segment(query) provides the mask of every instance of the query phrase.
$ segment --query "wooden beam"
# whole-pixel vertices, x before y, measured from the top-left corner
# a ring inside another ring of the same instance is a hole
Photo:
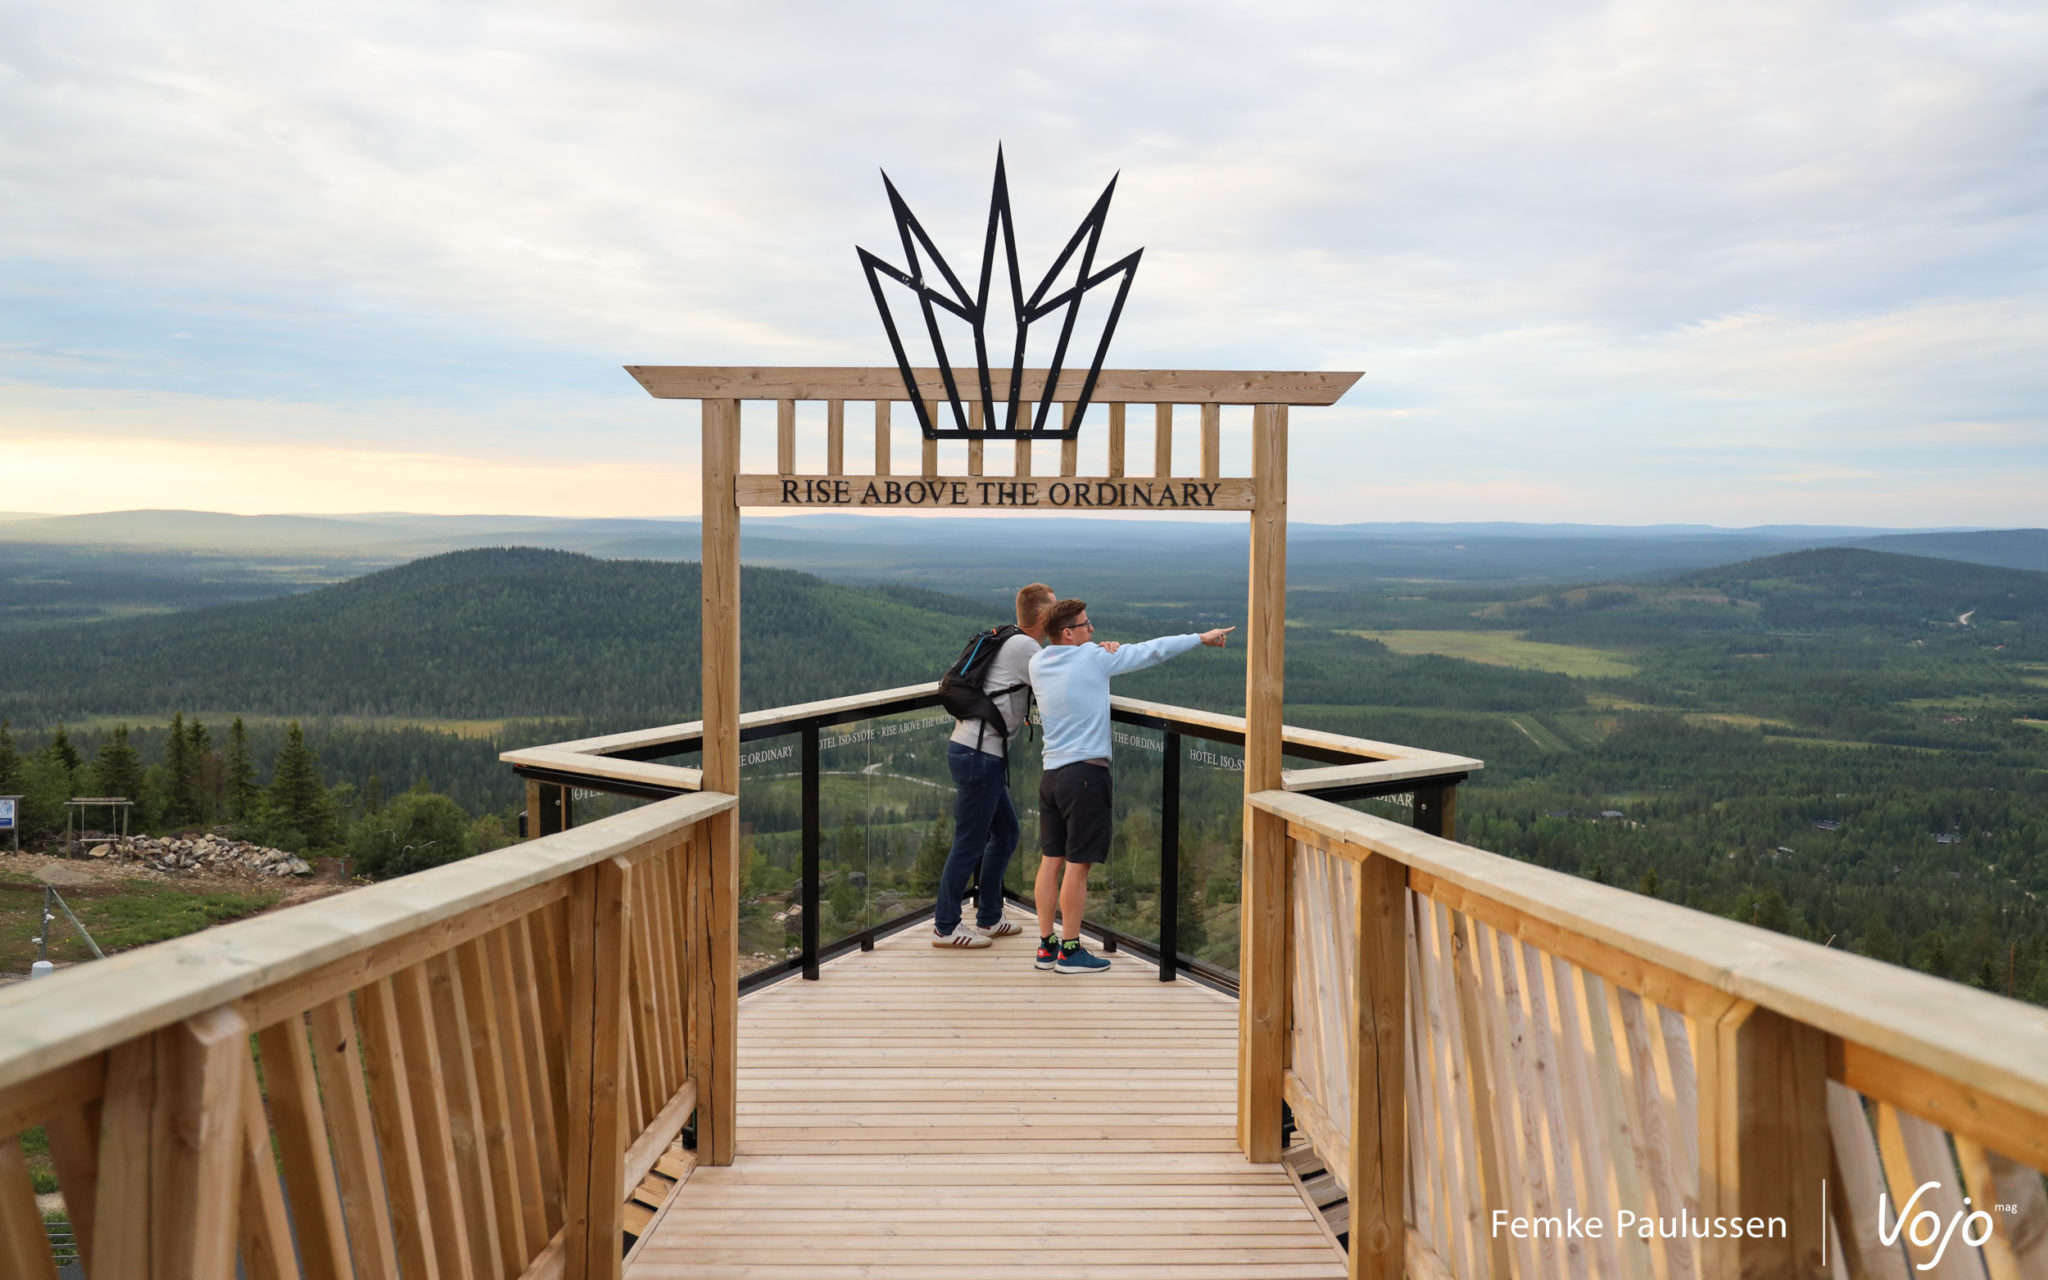
[[[892,461],[891,454],[891,419],[890,401],[879,400],[874,403],[875,474],[885,476],[891,474]]]
[[[1212,402],[1201,405],[1201,473],[1205,478],[1220,475],[1220,442],[1221,434],[1220,413],[1221,405]]]
[[[1248,511],[1255,506],[1254,481],[1248,478],[1128,477],[1015,478],[981,476],[970,441],[970,476],[921,479],[827,475],[740,475],[733,490],[740,507],[775,507],[789,509],[963,509],[1004,508],[1092,513],[1102,510],[1187,512]]]
[[[1704,1274],[1760,1280],[1825,1280],[1822,1183],[1831,1173],[1826,1035],[1743,1000],[1715,1022],[1695,1022],[1714,1036],[1697,1056],[1701,1211],[1707,1217],[1782,1219],[1787,1233],[1703,1240]]]
[[[792,472],[796,470],[795,453],[795,399],[784,398],[777,402],[777,466],[779,471]]]
[[[967,445],[968,463],[968,474],[977,477],[984,474],[984,440],[977,438],[969,440]],[[983,409],[979,399],[969,403],[969,429],[977,431],[982,430],[983,416]]]
[[[739,786],[740,630],[738,509],[733,482],[737,469],[737,401],[706,402],[704,477],[703,748],[701,758],[705,790],[737,795]],[[729,1165],[733,1155],[736,1074],[738,821],[729,811],[724,820],[707,822],[693,861],[701,863],[703,904],[706,914],[698,937],[707,969],[703,1023],[692,1028],[692,1075],[700,1089],[699,1153],[707,1165]],[[712,406],[716,403],[735,429],[712,429]]]
[[[1168,476],[1172,474],[1173,432],[1173,403],[1157,403],[1155,407],[1155,450],[1153,475],[1158,476]]]
[[[1061,441],[1061,454],[1060,475],[1064,477],[1074,477],[1078,472],[1078,436]],[[1062,404],[1062,429],[1072,429],[1075,423],[1074,404]]]
[[[1126,405],[1122,402],[1116,402],[1109,405],[1109,429],[1107,470],[1110,477],[1123,477],[1126,467]]]
[[[833,399],[827,402],[827,475],[844,475],[844,400]]]
[[[1359,889],[1354,918],[1346,923],[1356,931],[1352,1011],[1350,1168],[1347,1183],[1350,1205],[1349,1274],[1352,1280],[1402,1280],[1405,1251],[1406,1129],[1407,869],[1391,859],[1375,856],[1358,865]]]
[[[920,430],[921,460],[921,474],[929,477],[938,475],[937,439],[923,435]],[[935,423],[937,422],[938,404],[934,401],[927,401],[927,416]]]
[[[1280,1115],[1288,990],[1286,873],[1289,859],[1285,820],[1248,805],[1245,811],[1241,893],[1239,1143],[1249,1158],[1260,1163],[1279,1159]],[[1287,453],[1285,408],[1264,404],[1255,411],[1253,451],[1256,505],[1251,518],[1249,603],[1245,628],[1246,662],[1245,794],[1279,788],[1282,771],[1286,549]]]
[[[626,366],[627,371],[654,397],[674,399],[908,400],[901,372],[893,367],[776,367]],[[1091,399],[1098,402],[1211,403],[1230,405],[1333,405],[1363,374],[1358,372],[1123,370],[1104,369],[1097,380]],[[914,369],[920,397],[943,400],[947,393],[938,368]],[[1026,369],[1020,399],[1033,402],[1043,399],[1046,369]],[[1052,398],[1061,402],[1078,400],[1083,379],[1063,377]],[[1009,370],[991,370],[993,394],[1000,401],[1009,396]],[[954,370],[959,384],[978,384],[979,372],[971,369]]]

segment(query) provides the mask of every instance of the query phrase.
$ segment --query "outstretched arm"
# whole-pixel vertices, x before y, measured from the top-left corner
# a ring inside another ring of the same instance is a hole
[[[1190,651],[1206,643],[1212,643],[1207,637],[1212,635],[1216,637],[1215,644],[1220,644],[1222,636],[1228,632],[1213,632],[1202,634],[1188,634],[1163,637],[1140,643],[1122,644],[1115,653],[1106,653],[1107,673],[1112,676],[1143,670]]]

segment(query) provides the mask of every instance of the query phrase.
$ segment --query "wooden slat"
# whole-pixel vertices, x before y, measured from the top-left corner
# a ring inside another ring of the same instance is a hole
[[[11,1134],[0,1137],[0,1264],[6,1264],[6,1275],[24,1280],[56,1280],[58,1275],[37,1205],[32,1180],[21,1145]]]
[[[434,1054],[440,1063],[440,1090],[449,1110],[449,1142],[455,1158],[455,1176],[463,1191],[463,1223],[469,1232],[469,1258],[483,1276],[506,1275],[506,1241],[498,1213],[501,1197],[496,1184],[496,1168],[485,1146],[485,1121],[477,1068],[469,1042],[469,1002],[453,953],[436,956],[423,967],[434,1027]]]
[[[270,1116],[286,1187],[293,1205],[299,1261],[308,1280],[352,1280],[347,1247],[347,1231],[335,1175],[337,1156],[330,1151],[320,1089],[304,1023],[296,1017],[261,1029],[258,1035]],[[270,1145],[267,1136],[263,1145],[266,1156]]]
[[[1220,475],[1220,445],[1221,433],[1220,416],[1221,405],[1212,402],[1201,405],[1201,475],[1212,478]]]
[[[878,399],[873,406],[874,412],[875,474],[885,476],[891,474],[892,461],[891,452],[891,414],[890,401]]]
[[[1472,1121],[1476,1141],[1482,1220],[1491,1276],[1510,1275],[1510,1239],[1491,1229],[1493,1211],[1509,1207],[1508,1174],[1503,1165],[1502,1143],[1495,1097],[1494,1059],[1489,1056],[1472,936],[1473,924],[1460,913],[1445,908],[1439,918],[1448,928],[1465,1067],[1466,1097],[1462,1100]]]
[[[153,1234],[150,1197],[154,1113],[158,1083],[156,1037],[146,1036],[115,1047],[107,1056],[105,1101],[101,1111],[101,1168],[95,1199],[94,1261],[101,1274],[117,1276],[151,1276]]]
[[[845,474],[844,452],[844,401],[839,398],[827,401],[827,451],[826,474],[835,476]]]
[[[515,1276],[544,1245],[548,1234],[536,1215],[529,1223],[526,1207],[538,1208],[537,1194],[529,1196],[522,1184],[523,1168],[513,1131],[515,1108],[505,1060],[519,1053],[500,1027],[494,984],[483,940],[474,940],[455,951],[453,973],[466,1026],[468,1056],[473,1065],[477,1112],[482,1126],[479,1141],[487,1159],[500,1252],[506,1271]],[[523,1104],[515,1110],[524,1115]]]
[[[541,1065],[518,974],[522,971],[514,960],[515,934],[521,931],[516,926],[490,934],[483,940],[485,977],[488,982],[494,1031],[502,1048],[506,1117],[521,1220],[529,1251],[546,1245],[558,1224],[552,1219],[543,1168],[551,1175],[557,1170],[550,1109],[541,1103],[531,1073]]]
[[[241,1054],[242,1076],[240,1091],[240,1163],[241,1209],[238,1234],[242,1270],[249,1280],[284,1280],[298,1277],[291,1223],[286,1211],[262,1095],[252,1057]]]
[[[1078,469],[1078,435],[1061,441],[1061,452],[1060,475],[1068,477],[1076,476]],[[1074,404],[1062,404],[1062,429],[1072,429],[1075,423]]]
[[[89,1274],[94,1256],[97,1193],[100,1169],[99,1152],[101,1142],[98,1120],[102,1107],[98,1100],[88,1103],[67,1105],[45,1116],[45,1134],[81,1258]]]
[[[1287,984],[1285,880],[1288,852],[1285,822],[1269,813],[1247,807],[1242,861],[1240,978],[1239,1143],[1250,1159],[1269,1162],[1279,1157],[1279,1115]],[[1256,410],[1253,457],[1258,503],[1251,519],[1249,608],[1243,636],[1246,647],[1245,787],[1247,795],[1279,786],[1281,769],[1286,561],[1287,444],[1285,411],[1269,404]],[[1170,450],[1170,406],[1161,406],[1160,436]]]
[[[929,436],[923,436],[921,432],[921,475],[929,477],[938,475],[937,439]],[[938,407],[936,401],[927,401],[927,415],[932,421],[937,422]]]
[[[40,1124],[53,1112],[68,1107],[78,1107],[101,1097],[106,1084],[106,1056],[95,1054],[80,1061],[60,1066],[0,1092],[0,1137],[10,1136]]]
[[[445,1275],[468,1277],[480,1274],[482,1263],[472,1246],[473,1228],[464,1204],[469,1195],[464,1172],[456,1152],[449,1096],[444,1087],[443,1075],[461,1069],[459,1064],[444,1064],[438,1047],[437,1018],[426,971],[417,965],[389,979],[399,1038],[403,1047],[404,1085],[410,1099],[412,1120],[418,1131],[418,1145],[435,1254]]]
[[[984,440],[977,438],[967,441],[967,454],[968,458],[967,471],[970,476],[980,476],[984,474]],[[969,403],[969,430],[978,431],[983,430],[983,409],[980,400],[974,400]]]
[[[1126,404],[1120,401],[1109,404],[1108,456],[1106,467],[1109,477],[1116,478],[1124,476],[1126,468]]]
[[[1860,1097],[1850,1089],[1830,1081],[1827,1088],[1827,1112],[1830,1129],[1832,1158],[1831,1181],[1835,1191],[1829,1203],[1838,1231],[1835,1239],[1846,1254],[1849,1272],[1860,1280],[1908,1280],[1908,1267],[1897,1244],[1884,1245],[1879,1218],[1879,1196],[1887,1193],[1876,1143]]]
[[[537,1029],[545,1059],[545,1072],[537,1077],[545,1088],[554,1140],[565,1161],[567,1149],[566,1104],[567,1075],[566,1060],[569,1017],[564,1005],[568,984],[566,934],[563,925],[571,905],[566,901],[557,909],[537,914],[527,921],[519,960],[532,966],[533,980],[525,989],[538,995],[537,1009],[528,1011],[538,1017]]]
[[[898,368],[627,366],[628,372],[654,397],[677,399],[901,399],[908,397]],[[1094,386],[1094,401],[1326,405],[1335,403],[1363,374],[1342,372],[1123,370],[1104,369]],[[942,400],[947,394],[941,372],[936,367],[913,369],[920,396]],[[1047,370],[1026,369],[1021,392],[1023,401],[1043,400]],[[1078,400],[1083,380],[1069,376],[1058,381],[1054,397],[1058,401]],[[1010,381],[1008,369],[991,369],[993,396],[1007,401]],[[976,383],[980,374],[975,369],[954,369],[956,384]]]
[[[1877,1106],[1878,1144],[1895,1214],[1917,1218],[1920,1211],[1930,1212],[1939,1225],[1957,1221],[1966,1213],[1946,1138],[1939,1128],[1883,1102]],[[1983,1267],[1973,1252],[1953,1247],[1941,1249],[1941,1236],[1932,1234],[1925,1245],[1915,1241],[1912,1231],[1901,1231],[1899,1237],[1913,1262],[1915,1274],[1938,1280],[1983,1280]],[[1918,1198],[1909,1216],[1906,1207],[1918,1194]]]
[[[2048,1193],[2041,1174],[1969,1139],[1955,1139],[1956,1158],[1974,1206],[2005,1206],[1996,1212],[1993,1228],[1981,1249],[1989,1280],[2041,1280],[2048,1275]]]
[[[784,473],[796,472],[795,445],[795,399],[783,398],[777,401],[777,471]]]
[[[241,1184],[242,1089],[249,1027],[234,1010],[221,1006],[157,1033],[158,1081],[150,1144],[150,1218],[154,1274],[181,1280],[226,1280],[234,1267]]]
[[[656,1163],[660,1156],[682,1131],[697,1106],[697,1090],[694,1082],[686,1081],[666,1103],[627,1149],[623,1165],[623,1188],[630,1188],[638,1183]]]
[[[359,1049],[356,1018],[347,997],[316,1007],[311,1014],[313,1054],[321,1083],[334,1160],[334,1176],[356,1280],[396,1280],[390,1213],[386,1201],[386,1175],[376,1147],[376,1120],[372,1113],[366,1080],[367,1068]],[[386,1158],[396,1166],[390,1176],[402,1186],[417,1168],[416,1162],[408,1169],[402,1153],[392,1148]]]
[[[1022,439],[1015,442],[1014,447],[1015,458],[1014,473],[1017,477],[1028,477],[1032,475],[1033,460],[1032,441],[1028,439]]]
[[[1156,403],[1154,407],[1155,415],[1155,440],[1153,476],[1172,476],[1173,432],[1174,405],[1170,403]]]

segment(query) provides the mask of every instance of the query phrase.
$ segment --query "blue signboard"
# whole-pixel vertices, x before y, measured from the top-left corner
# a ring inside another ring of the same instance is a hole
[[[0,830],[13,829],[16,825],[16,809],[17,801],[13,798],[0,798]]]

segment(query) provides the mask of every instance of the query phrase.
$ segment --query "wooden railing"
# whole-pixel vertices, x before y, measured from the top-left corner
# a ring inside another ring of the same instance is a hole
[[[42,1128],[87,1274],[93,1280],[229,1280],[240,1269],[249,1279],[614,1277],[620,1274],[626,1200],[697,1115],[697,1159],[730,1162],[733,886],[716,883],[706,830],[736,799],[709,792],[665,801],[554,836],[97,962],[0,991],[0,1276],[39,1280],[57,1276],[18,1135]]]
[[[2048,1010],[1473,849],[1311,797],[1268,790],[1248,803],[1288,824],[1287,1055],[1281,1092],[1350,1195],[1353,1275],[1480,1279],[1563,1277],[1849,1277],[2038,1280],[2048,1276],[2048,1201],[2038,1169],[2048,1168]],[[1745,1223],[1742,1237],[1715,1235],[1714,1220]],[[1681,1218],[1708,1236],[1667,1234]]]

